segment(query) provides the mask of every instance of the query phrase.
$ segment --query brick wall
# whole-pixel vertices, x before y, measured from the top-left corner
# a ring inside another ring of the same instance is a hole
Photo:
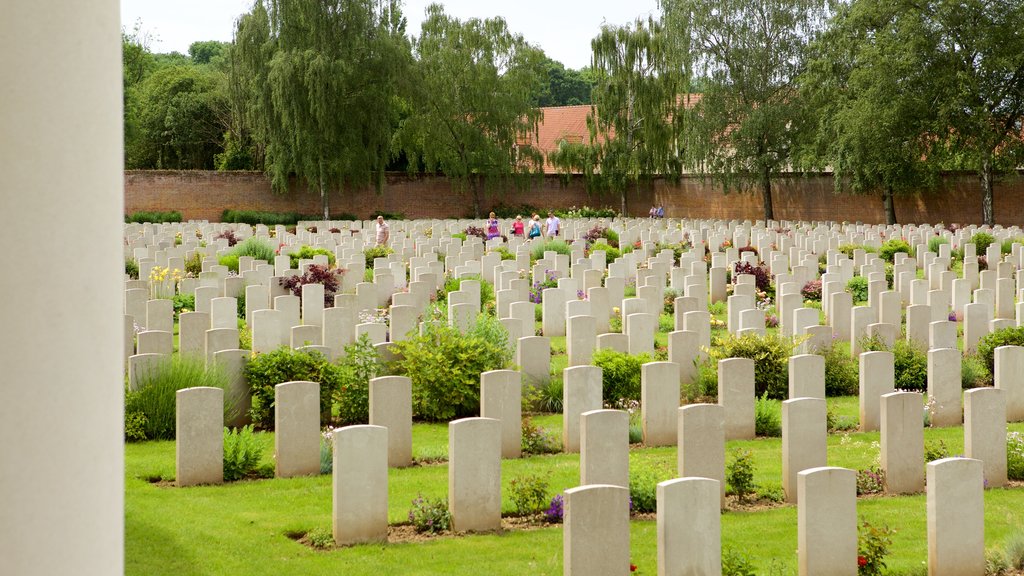
[[[259,172],[165,171],[125,171],[125,212],[179,210],[185,219],[219,220],[225,208],[315,214],[321,212],[319,195],[295,184],[284,195],[272,192],[268,180]],[[366,219],[378,211],[402,213],[411,218],[465,217],[472,214],[472,195],[441,177],[388,174],[381,194],[370,188],[331,194],[330,205],[333,214],[350,213]],[[689,177],[676,184],[660,180],[640,191],[628,192],[628,211],[633,215],[645,216],[652,204],[663,203],[667,216],[753,220],[763,216],[760,192],[723,194],[717,186],[698,177]],[[880,195],[860,196],[835,193],[831,175],[794,176],[777,179],[772,192],[776,219],[885,222]],[[899,222],[936,222],[979,223],[981,219],[981,192],[976,176],[955,174],[947,175],[943,192],[896,198],[896,214]],[[528,204],[543,209],[586,205],[619,207],[617,195],[588,195],[581,177],[568,179],[548,175],[518,187],[512,183],[496,185],[484,193],[483,210],[495,204],[517,205]],[[1011,176],[998,183],[995,192],[996,222],[1005,225],[1024,225],[1024,178]]]

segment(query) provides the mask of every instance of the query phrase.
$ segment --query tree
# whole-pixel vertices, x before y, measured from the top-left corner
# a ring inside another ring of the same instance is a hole
[[[194,42],[189,46],[188,53],[193,63],[198,64],[209,64],[222,57],[226,50],[230,47],[230,43],[215,41],[198,41]]]
[[[930,43],[931,33],[919,18],[905,7],[887,0],[860,0],[841,8],[831,21],[828,30],[813,42],[807,68],[801,80],[805,100],[814,112],[817,125],[803,159],[810,166],[832,169],[837,192],[848,190],[858,194],[881,193],[887,224],[897,223],[893,196],[915,192],[936,186],[941,165],[930,151],[937,139],[931,130],[935,121],[934,90],[929,75],[924,73],[928,63],[914,46]]]
[[[807,41],[824,26],[827,15],[824,0],[663,0],[666,25],[671,33],[677,36],[683,66],[692,66],[703,87],[703,95],[689,112],[685,142],[688,164],[700,172],[713,175],[726,190],[746,190],[755,185],[760,187],[766,221],[773,219],[772,179],[790,168],[794,146],[808,123],[805,108],[797,88],[797,79],[802,70]]]
[[[510,32],[501,18],[460,21],[444,13],[442,5],[428,6],[420,37],[413,42],[417,60],[414,72],[415,95],[408,101],[411,109],[399,132],[398,141],[407,154],[411,171],[421,166],[428,171],[440,170],[459,185],[468,186],[472,194],[474,215],[480,216],[482,187],[499,180],[522,177],[542,169],[542,154],[523,142],[536,133],[541,112],[533,105],[544,81],[544,58],[542,52],[526,43],[521,36]]]
[[[537,105],[543,107],[580,105],[591,103],[592,80],[586,77],[583,72],[565,68],[561,62],[546,58],[545,65],[547,69],[547,81],[537,99]]]
[[[251,12],[240,17],[236,32],[237,65],[232,68],[233,82],[237,84],[255,140],[265,149],[265,166],[275,190],[285,191],[292,174],[320,193],[324,219],[329,218],[329,190],[375,183],[381,186],[397,119],[397,87],[408,66],[409,49],[397,0],[256,0]]]
[[[940,91],[938,99],[939,129],[948,135],[944,152],[950,166],[972,170],[978,175],[983,193],[982,212],[984,224],[995,224],[993,189],[995,180],[999,175],[1018,167],[1024,157],[1024,44],[1024,4],[1018,0],[963,0],[927,2],[918,6],[924,23],[940,35],[935,45],[919,46],[931,63],[928,70]]]
[[[549,161],[563,173],[582,172],[591,189],[619,193],[621,213],[627,214],[627,190],[639,190],[642,183],[649,182],[656,176],[678,177],[682,168],[677,138],[682,117],[677,110],[685,77],[673,58],[673,48],[660,22],[650,18],[646,21],[638,20],[630,27],[603,26],[600,34],[592,41],[593,61],[592,71],[596,76],[592,109],[587,119],[589,138],[587,142],[560,142],[558,149],[549,155]]]

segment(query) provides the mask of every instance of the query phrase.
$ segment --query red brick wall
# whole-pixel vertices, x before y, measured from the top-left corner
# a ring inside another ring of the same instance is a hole
[[[256,172],[168,171],[125,171],[126,212],[179,210],[185,219],[219,220],[225,208],[315,214],[320,212],[319,195],[294,184],[286,194],[272,193],[268,179]],[[472,214],[472,194],[455,186],[443,177],[427,176],[412,177],[403,173],[388,174],[381,194],[370,188],[331,194],[330,205],[332,214],[351,213],[367,219],[377,211],[400,213],[412,218],[466,217]],[[691,176],[677,185],[660,180],[640,192],[628,192],[628,210],[633,215],[645,216],[652,204],[662,203],[669,217],[688,217],[755,220],[763,216],[760,192],[723,194],[711,181]],[[772,192],[776,219],[885,222],[880,195],[862,196],[835,193],[831,175],[787,176],[776,181]],[[895,205],[899,222],[932,223],[979,223],[981,219],[981,194],[977,178],[970,175],[948,175],[942,192],[898,198]],[[500,203],[511,205],[529,204],[542,209],[587,205],[619,207],[617,195],[588,195],[581,178],[573,177],[567,183],[557,176],[544,176],[520,188],[511,183],[494,187],[484,193],[483,210]],[[995,194],[996,222],[1005,225],[1024,225],[1024,177],[1011,176],[997,184]]]

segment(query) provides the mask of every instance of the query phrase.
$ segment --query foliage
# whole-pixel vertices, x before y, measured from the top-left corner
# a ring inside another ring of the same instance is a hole
[[[333,267],[335,263],[335,256],[333,252],[324,248],[315,248],[305,245],[298,250],[289,254],[291,269],[299,269],[299,264],[300,260],[312,260],[315,255],[325,255],[328,259],[328,267]]]
[[[546,454],[557,453],[561,451],[561,447],[552,433],[542,427],[537,425],[528,417],[523,417],[521,427],[521,448],[523,453],[532,455],[537,454]]]
[[[868,279],[863,276],[855,276],[849,280],[846,286],[846,291],[850,293],[854,303],[867,301],[869,297]]]
[[[329,425],[321,432],[320,443],[320,474],[331,474],[333,471],[333,460],[334,442],[332,429]]]
[[[308,220],[317,220],[320,216],[310,215],[303,215],[292,212],[273,212],[250,210],[241,210],[225,209],[222,213],[220,221],[224,223],[243,223],[253,225],[261,224],[269,226],[283,225],[284,226],[295,226],[299,221]],[[331,219],[345,219],[337,216]]]
[[[195,310],[195,298],[194,294],[189,294],[179,293],[174,295],[172,299],[175,318],[179,317],[181,313]]]
[[[502,260],[516,260],[516,255],[507,248],[503,246],[499,246],[499,247],[489,251],[499,255]]]
[[[544,476],[533,474],[514,477],[509,483],[509,496],[518,515],[525,516],[542,512],[549,503],[549,480]]]
[[[154,223],[177,222],[182,222],[182,216],[180,212],[176,211],[169,211],[165,212],[155,211],[138,211],[125,216],[125,223]]]
[[[372,269],[375,258],[382,258],[386,257],[394,252],[393,248],[382,246],[374,246],[365,249],[363,251],[366,263],[366,269]]]
[[[139,268],[137,260],[128,258],[130,259],[125,259],[125,273],[130,279],[135,280],[139,280]]]
[[[994,358],[995,350],[1001,346],[1024,346],[1024,326],[1019,327],[1009,327],[994,331],[981,338],[977,347],[977,355],[983,362],[989,373],[994,376],[995,372],[994,367]]]
[[[239,88],[234,95],[235,105],[246,111],[246,124],[253,128],[254,139],[264,147],[266,170],[276,191],[287,190],[292,175],[320,194],[324,220],[329,218],[328,193],[351,186],[382,185],[382,173],[390,156],[393,132],[397,124],[398,86],[406,76],[411,61],[400,8],[396,1],[355,0],[344,2],[257,0],[249,12],[239,17],[232,52],[231,81]]]
[[[542,51],[529,45],[521,35],[511,33],[502,18],[458,20],[445,13],[440,3],[427,8],[420,35],[413,45],[418,64],[409,83],[414,95],[409,100],[408,114],[403,120],[396,138],[409,160],[409,170],[441,171],[460,186],[467,186],[472,194],[474,216],[481,216],[482,184],[542,171],[543,165],[542,153],[530,146],[516,146],[520,135],[536,133],[542,112],[533,105],[544,81],[545,59]]]
[[[940,439],[932,441],[925,442],[924,451],[925,463],[941,459],[947,458],[950,456],[950,452],[944,441]]]
[[[534,281],[530,288],[529,301],[538,305],[537,309],[536,318],[538,321],[542,319],[542,309],[539,305],[543,302],[543,291],[548,288],[556,288],[558,284],[557,274],[550,270],[545,270],[545,279]]]
[[[692,384],[683,384],[682,396],[686,398],[687,403],[694,403],[703,400],[707,400],[713,403],[717,401],[717,367],[718,359],[709,357],[703,361],[698,360],[696,365],[697,371],[697,376]]]
[[[147,417],[143,412],[137,411],[125,411],[125,418],[124,433],[126,442],[141,441],[146,440],[146,431]]]
[[[1018,432],[1009,432],[1007,435],[1007,472],[1009,480],[1024,481],[1024,433]]]
[[[342,382],[341,370],[318,352],[294,350],[283,347],[271,352],[257,355],[245,365],[245,376],[252,391],[252,404],[251,413],[254,424],[264,429],[273,429],[275,420],[275,386],[282,383],[297,381],[312,381],[320,384],[320,400],[321,416],[330,415],[331,402]],[[327,424],[323,417],[321,424]]]
[[[540,211],[539,209],[529,204],[509,205],[500,202],[491,206],[489,211],[494,212],[499,219],[511,219],[521,215],[524,219],[524,224],[531,215]]]
[[[257,237],[251,237],[246,239],[237,245],[231,253],[239,257],[248,256],[257,260],[273,264],[276,256],[275,250],[267,240]]]
[[[1010,535],[1003,545],[1003,551],[1006,559],[1011,568],[1018,570],[1024,570],[1024,532],[1017,530]]]
[[[781,401],[769,399],[766,392],[756,399],[755,404],[755,432],[757,436],[764,437],[781,437],[782,433],[781,416]]]
[[[748,262],[736,262],[734,266],[734,277],[743,274],[752,274],[755,278],[755,284],[758,291],[766,292],[771,290],[771,284],[772,276],[766,265],[753,265]]]
[[[755,568],[748,556],[733,549],[728,547],[723,549],[722,554],[722,576],[756,576]]]
[[[927,245],[929,251],[938,254],[940,250],[940,246],[945,244],[949,244],[950,242],[949,238],[940,235],[936,235],[929,238]]]
[[[856,396],[859,391],[859,369],[858,362],[852,358],[848,353],[837,346],[833,345],[823,349],[819,349],[817,353],[825,358],[825,397],[848,396]]]
[[[895,254],[902,252],[912,256],[914,254],[912,247],[905,241],[901,239],[891,239],[883,243],[879,251],[880,258],[886,262],[890,263],[894,263]]]
[[[985,255],[989,246],[996,241],[995,240],[994,236],[985,232],[976,232],[971,237],[969,243],[975,244],[976,250],[976,254],[981,255]]]
[[[963,356],[961,366],[961,383],[964,390],[968,389],[987,386],[991,386],[993,382],[992,376],[988,372],[981,358],[974,354],[967,354]]]
[[[886,565],[884,560],[892,544],[892,535],[895,531],[884,525],[880,527],[871,524],[866,520],[862,520],[858,532],[858,576],[880,576],[885,573]]]
[[[629,486],[631,511],[635,513],[652,513],[657,511],[657,488],[658,478],[654,471],[646,467],[630,470],[629,479]]]
[[[138,416],[133,416],[132,426],[142,423],[146,439],[155,440],[171,440],[175,438],[176,415],[176,392],[181,389],[204,386],[225,389],[228,383],[225,374],[215,366],[208,369],[204,360],[192,357],[176,355],[159,361],[150,369],[141,371],[138,377],[136,389],[125,391],[125,412],[129,414],[136,413],[144,417],[144,421]]]
[[[872,466],[866,469],[861,469],[857,471],[856,482],[856,491],[857,495],[876,494],[884,492],[885,486],[885,471],[877,466]]]
[[[440,498],[436,499],[428,498],[420,495],[412,501],[412,507],[409,512],[408,519],[418,533],[440,533],[450,529],[451,521],[451,515],[445,500]]]
[[[187,274],[191,274],[194,277],[198,277],[202,270],[203,254],[197,251],[190,253],[192,254],[185,259],[185,270]]]
[[[853,258],[854,251],[859,249],[863,250],[867,253],[878,253],[878,248],[866,245],[850,244],[842,244],[837,249],[849,258]]]
[[[554,210],[555,215],[561,218],[583,219],[600,218],[615,218],[620,215],[613,208],[592,208],[588,206],[578,207],[573,206],[564,210],[558,209]],[[618,235],[612,231],[614,239],[617,241]],[[611,241],[612,237],[605,236]]]
[[[642,365],[653,360],[648,354],[632,355],[605,348],[595,351],[592,357],[592,364],[602,369],[602,395],[605,405],[614,405],[622,400],[640,400],[641,394],[641,375]]]
[[[564,240],[558,239],[550,239],[543,242],[535,243],[531,245],[531,259],[534,261],[542,259],[545,252],[551,251],[558,254],[571,255],[571,248]]]
[[[903,339],[897,339],[891,351],[894,355],[895,386],[897,390],[922,392],[927,390],[927,353],[916,346]],[[885,346],[877,339],[864,339],[862,343],[864,351],[873,351],[886,350]]]
[[[321,284],[324,288],[324,294],[325,306],[329,307],[333,304],[334,298],[340,286],[340,277],[344,271],[337,269],[331,269],[327,266],[313,264],[309,266],[304,274],[279,278],[280,287],[290,291],[294,296],[302,297],[302,287],[311,284]]]
[[[801,291],[801,293],[804,299],[813,301],[820,302],[822,298],[822,284],[821,280],[813,280],[805,283]]]
[[[216,233],[213,239],[218,240],[222,239],[227,240],[229,247],[233,247],[237,245],[239,240],[234,230],[228,229]]]
[[[749,495],[754,493],[756,486],[754,483],[754,465],[752,453],[748,450],[736,449],[732,452],[732,457],[726,466],[726,481],[731,493],[735,495],[739,501],[744,502]]]
[[[460,290],[462,282],[469,280],[478,281],[480,288],[480,305],[485,308],[495,301],[495,291],[492,283],[484,280],[482,276],[478,274],[473,274],[455,278],[447,278],[444,285],[445,298],[451,292]]]
[[[305,538],[311,547],[322,550],[331,549],[335,544],[335,542],[332,530],[327,528],[316,528],[306,533]]]
[[[749,358],[755,361],[755,392],[759,397],[765,394],[772,399],[785,399],[788,394],[788,360],[795,347],[795,341],[780,334],[768,334],[764,336],[749,334],[740,337],[728,336],[722,339],[711,349],[711,356],[719,360],[729,358]]]
[[[593,84],[593,76],[588,69],[576,70],[564,67],[562,63],[549,58],[545,57],[546,74],[547,80],[536,98],[536,105],[542,107],[589,104],[591,100],[591,91]]]
[[[224,429],[223,471],[224,481],[236,481],[251,475],[258,469],[263,452],[263,444],[254,436],[252,426],[244,426],[243,428],[234,430]]]
[[[369,418],[369,381],[383,374],[385,367],[379,354],[367,335],[363,333],[358,340],[346,346],[344,357],[338,362],[339,382],[333,399],[341,425],[366,424]]]
[[[556,494],[551,500],[548,507],[544,512],[545,521],[552,523],[561,523],[564,516],[564,505],[563,496],[560,494]]]
[[[440,421],[479,414],[480,392],[480,373],[508,367],[512,357],[507,345],[508,334],[496,318],[481,314],[466,334],[453,327],[439,323],[427,323],[422,333],[392,345],[392,352],[399,358],[393,363],[392,372],[408,376],[412,379],[414,413],[425,420]]]

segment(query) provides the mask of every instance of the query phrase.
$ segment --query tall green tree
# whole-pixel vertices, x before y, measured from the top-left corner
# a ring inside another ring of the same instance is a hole
[[[971,170],[978,175],[982,192],[982,213],[984,224],[995,224],[994,183],[999,176],[1020,166],[1024,159],[1024,124],[1024,2],[1016,0],[934,0],[913,6],[922,11],[922,20],[940,36],[934,46],[922,46],[931,64],[927,70],[940,89],[936,104],[940,118],[939,128],[947,134],[946,158],[951,166]]]
[[[804,66],[805,50],[809,39],[824,27],[828,14],[825,0],[663,0],[666,26],[675,37],[683,57],[682,66],[692,66],[702,85],[702,96],[689,112],[690,121],[686,125],[686,152],[690,166],[717,179],[726,191],[760,188],[766,220],[773,219],[772,183],[779,173],[790,170],[795,145],[809,123],[796,81]]]
[[[397,97],[399,83],[409,66],[409,46],[404,34],[405,23],[396,0],[256,0],[251,12],[240,17],[236,32],[237,66],[232,68],[246,103],[247,119],[255,138],[265,150],[265,166],[275,190],[284,191],[293,175],[320,194],[324,218],[329,218],[329,191],[350,186],[363,186],[374,182],[381,187],[398,117]]]
[[[542,52],[526,43],[520,35],[511,33],[502,18],[458,20],[446,14],[439,4],[428,6],[421,34],[413,43],[418,61],[414,69],[409,116],[403,120],[397,143],[408,155],[410,169],[440,170],[458,185],[468,186],[472,194],[474,215],[480,217],[483,187],[510,178],[517,179],[543,169],[543,155],[527,144],[536,132],[541,113],[534,104],[545,79],[545,60]]]
[[[804,100],[813,110],[816,127],[801,155],[800,165],[833,170],[836,191],[880,195],[888,225],[897,223],[894,196],[922,191],[936,187],[942,163],[931,150],[938,139],[932,130],[936,119],[934,101],[936,96],[924,51],[915,47],[934,44],[934,34],[916,12],[903,3],[886,0],[858,0],[840,8],[825,32],[812,43],[807,67],[801,81]]]
[[[566,68],[562,63],[546,57],[547,79],[537,99],[537,105],[542,107],[565,106],[591,104],[592,78],[582,71]]]
[[[673,44],[659,21],[650,18],[636,21],[632,26],[603,26],[600,34],[592,40],[593,64],[591,69],[596,78],[592,93],[593,107],[587,119],[588,142],[560,142],[558,149],[549,154],[549,161],[563,173],[582,173],[591,190],[618,193],[621,213],[628,214],[628,190],[638,190],[657,176],[678,177],[682,170],[681,155],[677,138],[683,118],[677,109],[682,97],[686,76],[675,60]]]

